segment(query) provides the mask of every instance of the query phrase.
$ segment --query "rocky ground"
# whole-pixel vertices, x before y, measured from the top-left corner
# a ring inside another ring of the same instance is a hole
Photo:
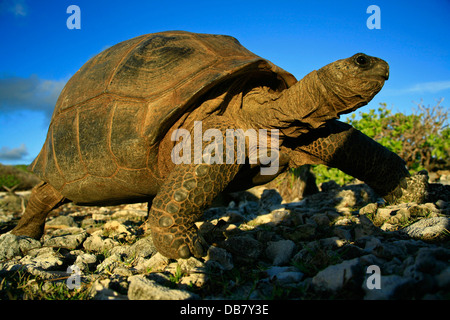
[[[206,257],[201,259],[169,260],[157,253],[150,237],[142,237],[140,226],[146,219],[147,204],[138,204],[109,207],[81,207],[69,204],[55,210],[48,219],[45,235],[41,241],[18,237],[7,233],[16,223],[26,202],[27,193],[9,194],[3,193],[0,202],[0,270],[0,299],[298,299],[450,299],[450,177],[442,173],[437,184],[432,184],[432,194],[425,204],[407,203],[387,206],[365,183],[341,186],[331,183],[323,184],[320,192],[302,199],[284,201],[276,189],[264,187],[254,188],[250,192],[235,194],[233,199],[224,206],[217,206],[205,211],[204,220],[196,225],[211,246]]]

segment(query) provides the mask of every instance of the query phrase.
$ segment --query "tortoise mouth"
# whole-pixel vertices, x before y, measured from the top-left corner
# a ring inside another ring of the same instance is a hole
[[[379,70],[370,74],[362,78],[366,80],[379,82],[383,83],[389,79],[389,71],[385,71]]]
[[[374,76],[378,76],[384,79],[384,80],[388,80],[389,78],[389,66],[385,63],[381,64],[380,64],[373,69],[373,74]]]

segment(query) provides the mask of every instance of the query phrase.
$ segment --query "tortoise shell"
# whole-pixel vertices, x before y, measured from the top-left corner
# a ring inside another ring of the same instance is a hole
[[[74,202],[85,203],[96,203],[109,197],[122,201],[128,198],[138,198],[155,192],[151,190],[151,168],[155,163],[150,151],[165,135],[174,123],[206,93],[214,87],[230,79],[250,73],[256,73],[258,77],[277,77],[279,91],[284,90],[297,82],[294,76],[246,49],[233,37],[220,35],[198,34],[178,31],[144,35],[116,44],[92,58],[69,80],[59,96],[50,124],[46,141],[40,153],[31,165],[31,170]],[[104,188],[105,192],[97,196],[88,194],[98,192],[98,188]]]

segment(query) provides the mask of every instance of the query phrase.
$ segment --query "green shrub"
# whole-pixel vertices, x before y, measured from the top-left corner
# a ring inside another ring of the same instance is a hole
[[[9,188],[11,188],[15,186],[20,184],[22,182],[14,175],[6,174],[8,175],[0,175],[0,186],[5,186]]]
[[[27,166],[25,165],[9,166],[0,164],[0,190],[4,191],[3,185],[4,186],[10,189],[16,186],[18,187],[14,190],[26,190],[30,189],[40,182],[40,179],[32,173],[27,170]]]
[[[347,120],[348,123],[365,134],[397,154],[406,161],[407,167],[412,172],[416,172],[424,169],[431,171],[438,169],[448,169],[450,165],[449,161],[450,155],[450,129],[448,126],[448,112],[442,107],[440,107],[441,100],[435,107],[426,107],[421,104],[418,105],[418,112],[408,115],[397,113],[393,114],[387,107],[385,103],[380,104],[380,108],[377,110],[372,109],[368,112],[360,112],[360,116],[357,120],[356,114],[352,114]],[[317,178],[317,183],[333,180],[340,184],[344,184],[350,182],[353,178],[339,170],[321,165],[313,166],[313,171]]]

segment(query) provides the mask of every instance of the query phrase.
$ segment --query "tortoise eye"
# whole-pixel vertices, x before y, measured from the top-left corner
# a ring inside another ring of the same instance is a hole
[[[362,66],[362,67],[367,66],[370,62],[369,58],[365,55],[361,54],[362,55],[358,55],[355,60],[357,65]]]

